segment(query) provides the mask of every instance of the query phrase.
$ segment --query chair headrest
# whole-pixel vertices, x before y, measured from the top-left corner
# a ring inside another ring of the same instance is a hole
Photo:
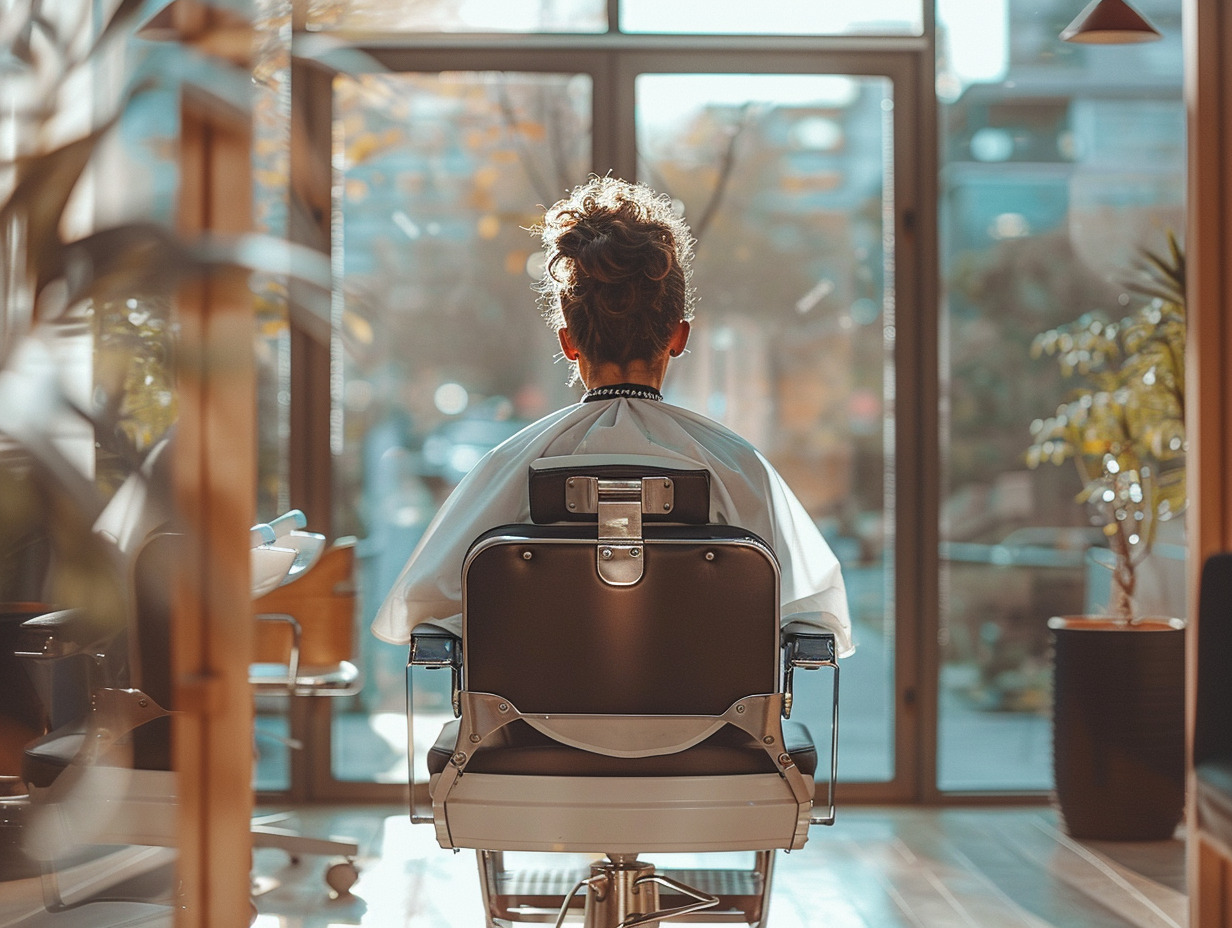
[[[570,478],[622,479],[627,480],[655,477],[670,479],[670,503],[656,503],[652,508],[643,503],[643,521],[694,524],[708,524],[710,515],[709,508],[710,475],[706,469],[690,465],[677,459],[643,455],[568,455],[542,458],[531,463],[529,470],[529,492],[531,520],[537,524],[596,521],[596,511],[582,507],[570,508],[570,500],[577,502],[578,496],[569,485]]]

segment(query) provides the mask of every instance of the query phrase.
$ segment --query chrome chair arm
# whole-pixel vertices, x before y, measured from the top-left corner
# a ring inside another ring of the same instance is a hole
[[[826,802],[827,812],[823,815],[811,814],[809,825],[833,825],[835,820],[835,790],[837,778],[837,758],[839,715],[839,667],[834,633],[821,631],[814,626],[799,622],[791,622],[782,630],[781,641],[783,656],[783,717],[790,718],[794,694],[794,670],[801,669],[810,671],[826,668],[832,670],[833,683],[829,774]]]
[[[302,628],[299,622],[291,615],[282,613],[262,613],[254,615],[254,620],[258,622],[284,624],[288,626],[291,636],[291,642],[287,655],[285,686],[288,694],[294,695],[299,675],[299,668],[302,643]],[[253,683],[262,682],[254,679]]]
[[[416,824],[429,824],[433,822],[430,799],[426,796],[426,784],[416,784],[415,779],[416,763],[414,729],[414,672],[416,667],[428,670],[450,669],[451,678],[451,707],[455,718],[460,716],[461,709],[460,696],[461,688],[462,646],[461,639],[446,630],[430,626],[421,626],[412,630],[406,673],[407,732],[409,765],[408,777],[411,791],[411,821]]]
[[[36,660],[53,660],[77,654],[87,654],[95,658],[115,632],[100,634],[100,629],[94,626],[90,613],[86,609],[76,608],[54,610],[49,606],[47,611],[32,616],[21,623],[15,653],[18,657]]]
[[[430,626],[420,626],[412,630],[409,662],[415,665],[438,669],[448,666],[461,667],[461,639],[446,630]]]

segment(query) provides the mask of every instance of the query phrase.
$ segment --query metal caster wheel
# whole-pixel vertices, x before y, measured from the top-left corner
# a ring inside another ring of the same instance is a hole
[[[346,895],[357,881],[359,876],[359,869],[352,860],[348,859],[331,864],[326,871],[325,880],[331,889],[339,895]]]

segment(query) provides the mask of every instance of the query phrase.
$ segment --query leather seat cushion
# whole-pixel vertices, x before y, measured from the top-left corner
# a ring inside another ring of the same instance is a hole
[[[25,748],[22,759],[22,778],[29,785],[36,788],[46,788],[72,763],[84,746],[86,735],[86,719],[81,719],[42,736]],[[171,770],[171,717],[160,717],[147,722],[132,731],[129,737],[131,744],[133,769],[146,770]]]
[[[45,788],[51,785],[59,774],[67,767],[82,748],[85,737],[85,719],[68,725],[44,735],[26,747],[22,761],[22,778],[30,787]]]
[[[700,744],[679,753],[641,758],[620,758],[589,752],[562,744],[518,720],[492,736],[481,750],[476,751],[466,769],[471,772],[530,775],[623,776],[675,776],[730,775],[773,772],[776,768],[764,748],[739,729],[727,724]],[[783,721],[783,733],[787,750],[804,775],[813,776],[817,766],[817,752],[806,726],[797,722]],[[445,725],[427,757],[428,772],[435,774],[443,770],[456,748],[461,721],[455,719]]]

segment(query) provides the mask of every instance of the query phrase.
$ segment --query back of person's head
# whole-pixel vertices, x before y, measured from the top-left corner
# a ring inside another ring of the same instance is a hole
[[[547,210],[541,229],[546,266],[540,288],[545,319],[554,330],[567,327],[574,346],[591,361],[621,363],[654,358],[665,351],[680,322],[692,319],[693,295],[690,286],[693,239],[686,223],[677,215],[669,198],[640,185],[609,177],[595,177]]]

